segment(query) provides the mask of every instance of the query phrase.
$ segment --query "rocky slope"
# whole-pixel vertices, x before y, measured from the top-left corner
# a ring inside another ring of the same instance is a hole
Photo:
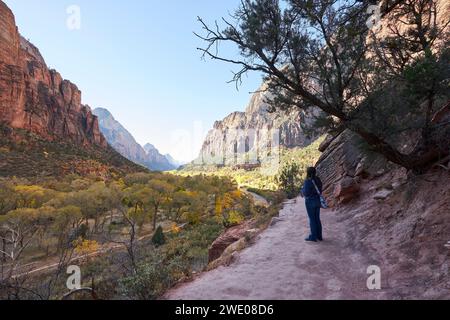
[[[131,161],[144,165],[146,161],[146,153],[140,145],[136,141],[132,135],[119,123],[107,109],[101,108],[96,108],[93,112],[98,118],[101,131],[110,145],[117,151]]]
[[[15,129],[0,125],[0,177],[23,177],[39,183],[45,178],[60,178],[70,174],[74,174],[85,177],[88,176],[94,176],[103,179],[108,179],[130,173],[146,171],[146,169],[128,160],[122,156],[111,147],[104,148],[99,146],[85,146],[81,147],[73,143],[59,140],[49,140],[25,130]]]
[[[177,169],[183,165],[186,163],[184,163],[179,161],[173,158],[170,154],[167,154],[163,156],[168,160],[168,161],[171,165]]]
[[[162,171],[172,170],[177,168],[177,166],[170,163],[166,157],[160,154],[158,150],[151,144],[147,144],[144,148],[136,142],[135,138],[129,133],[123,125],[119,123],[107,109],[101,108],[94,109],[94,113],[98,118],[101,131],[110,145],[122,155],[128,159],[138,164],[142,165],[151,170]]]
[[[249,299],[350,299],[376,298],[405,299],[449,299],[450,284],[448,280],[450,261],[450,158],[446,157],[429,167],[425,174],[415,174],[388,162],[380,156],[371,152],[362,140],[347,130],[326,139],[320,147],[322,155],[317,164],[319,174],[324,183],[324,194],[334,210],[323,212],[325,241],[317,245],[306,245],[302,239],[308,234],[305,208],[294,208],[289,202],[279,215],[281,220],[262,234],[253,246],[232,257],[231,264],[201,275],[191,283],[184,284],[167,294],[168,299],[202,299],[215,298],[236,300]],[[433,135],[439,137],[443,147],[450,148],[450,103],[443,101],[440,110],[433,115]],[[369,292],[365,287],[368,265],[375,265],[381,268],[382,290]],[[246,127],[247,113],[237,113],[216,124],[215,128]],[[203,150],[204,157],[223,148],[220,134],[210,133]],[[439,21],[448,22],[449,1],[438,1]],[[418,139],[405,135],[400,142],[405,150],[410,150],[416,146]],[[354,279],[363,291],[354,291]],[[363,257],[362,263],[354,264],[359,261],[358,256]],[[286,217],[287,208],[292,217]],[[268,283],[266,279],[276,279]]]
[[[294,110],[284,113],[270,113],[267,102],[268,94],[265,90],[264,84],[252,97],[250,102],[245,112],[234,112],[221,121],[216,122],[213,129],[208,133],[196,163],[201,164],[229,165],[236,164],[236,155],[240,156],[246,153],[250,153],[252,157],[249,161],[257,163],[261,161],[270,151],[268,150],[281,146],[289,148],[307,146],[317,139],[320,133],[313,130],[309,130],[314,119],[313,113],[298,110]]]
[[[360,152],[353,156],[348,152],[349,142],[340,137],[328,147],[319,165],[319,170],[327,187],[326,192],[327,196],[335,205],[335,214],[339,219],[350,223],[346,232],[348,245],[370,253],[382,270],[386,288],[395,289],[398,298],[414,298],[437,299],[448,298],[448,284],[450,237],[450,164],[448,158],[423,175],[413,175],[398,167],[382,165],[383,160],[369,161]],[[335,165],[329,166],[333,160]]]
[[[0,0],[0,122],[16,129],[25,129],[39,135],[47,140],[60,139],[68,140],[81,145],[95,145],[106,148],[107,144],[99,129],[97,119],[92,113],[89,107],[81,103],[81,93],[75,84],[63,79],[57,71],[48,68],[38,49],[18,34],[14,15],[4,2]]]
[[[250,246],[242,251],[243,234],[250,231],[246,225],[241,226],[242,230],[230,230],[216,241],[229,240],[234,243],[227,247],[217,268],[199,275],[190,282],[181,283],[162,298],[174,300],[209,299],[231,300],[302,299],[334,300],[345,299],[441,299],[445,300],[450,298],[449,268],[450,242],[450,171],[436,168],[426,175],[408,179],[400,169],[387,172],[360,185],[360,197],[331,211],[323,211],[324,242],[312,244],[303,241],[309,232],[304,200],[300,198],[285,203],[279,217],[273,220],[270,227],[253,240]],[[368,266],[378,266],[381,271],[381,290],[367,290]],[[216,259],[215,251],[212,258]]]

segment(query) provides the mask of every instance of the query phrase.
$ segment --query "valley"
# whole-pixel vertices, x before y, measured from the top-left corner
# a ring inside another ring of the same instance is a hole
[[[82,276],[88,284],[95,279],[97,294],[105,298],[133,297],[148,299],[157,297],[168,285],[203,269],[208,264],[208,248],[224,228],[236,225],[247,219],[259,219],[263,222],[269,218],[268,207],[253,207],[253,200],[238,190],[232,182],[224,178],[208,177],[183,178],[161,173],[137,173],[127,175],[120,179],[106,182],[73,176],[69,176],[64,179],[43,182],[39,185],[33,185],[24,179],[0,179],[2,206],[0,221],[4,227],[17,233],[18,238],[2,235],[3,242],[0,266],[3,287],[2,298],[41,299],[54,299],[63,294],[65,279],[63,275],[66,266],[75,263],[83,266],[83,270],[93,270]],[[173,269],[155,269],[150,277],[159,277],[161,283],[148,283],[148,291],[142,292],[132,283],[139,278],[122,279],[116,276],[126,271],[136,275],[141,268],[153,268],[162,261],[168,265],[173,265]],[[114,284],[118,287],[112,291],[103,286]],[[214,197],[209,196],[214,189]]]
[[[177,169],[179,166],[173,158],[169,155],[165,156],[161,155],[155,147],[149,143],[143,147],[138,144],[130,133],[118,122],[114,118],[108,110],[103,108],[97,108],[92,112],[98,117],[100,130],[105,137],[109,144],[123,156],[128,159],[149,169],[155,171],[167,171]]]

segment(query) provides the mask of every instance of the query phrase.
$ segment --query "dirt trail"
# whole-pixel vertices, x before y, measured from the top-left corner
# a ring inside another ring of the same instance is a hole
[[[20,266],[19,265],[19,269],[24,270],[16,272],[13,278],[18,278],[44,272],[50,271],[58,268],[60,264],[53,258],[53,262],[47,261],[42,261],[34,262]],[[127,248],[122,244],[117,244],[107,243],[102,245],[101,244],[101,248],[93,252],[86,254],[76,256],[70,259],[69,263],[73,263],[85,260],[89,258],[93,258],[113,252],[112,251],[124,250]],[[142,241],[148,238],[152,237],[153,234],[149,234],[141,237],[136,240],[138,241]],[[179,227],[184,227],[184,224]],[[167,233],[168,231],[163,232]]]
[[[59,264],[55,258],[45,261],[41,261],[33,262],[23,265],[19,266],[19,270],[13,276],[14,278],[18,278],[44,272],[50,271],[58,268]],[[76,256],[71,259],[69,263],[73,263],[85,260],[89,258],[95,258],[112,252],[113,251],[125,250],[126,248],[124,244],[105,243],[101,245],[101,248],[93,252],[86,254]],[[154,233],[149,233],[151,234],[144,235],[138,238],[137,241],[140,242],[147,239],[152,237]],[[179,228],[183,229],[187,224],[187,222],[178,226]],[[170,230],[165,230],[164,233],[170,233]]]
[[[357,251],[347,246],[345,237],[348,229],[345,222],[339,221],[335,213],[328,211],[323,212],[324,233],[325,241],[321,243],[307,243],[303,240],[309,233],[307,225],[307,216],[303,199],[299,198],[293,201],[288,202],[280,213],[279,221],[261,234],[253,245],[240,253],[236,261],[228,267],[220,267],[212,271],[199,275],[194,281],[180,285],[168,292],[164,298],[175,300],[203,300],[207,299],[222,300],[236,300],[329,299],[385,299],[390,297],[389,292],[383,291],[371,291],[367,289],[367,268],[371,265],[370,260],[366,253]]]

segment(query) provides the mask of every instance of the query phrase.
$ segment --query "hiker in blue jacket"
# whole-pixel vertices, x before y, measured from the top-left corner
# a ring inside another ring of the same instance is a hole
[[[315,168],[311,167],[307,169],[307,177],[303,187],[301,191],[302,195],[305,199],[306,209],[307,209],[310,225],[311,233],[309,237],[305,239],[305,241],[312,242],[323,241],[322,232],[322,225],[320,217],[321,204],[320,199],[320,195],[322,192],[322,184],[321,180],[317,177]],[[318,188],[319,194],[317,191]]]

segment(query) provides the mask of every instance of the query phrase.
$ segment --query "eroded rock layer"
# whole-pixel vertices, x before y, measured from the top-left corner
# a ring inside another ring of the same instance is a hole
[[[313,115],[314,111],[310,112],[302,111],[298,109],[283,113],[279,112],[273,113],[269,113],[269,106],[267,102],[268,95],[264,85],[252,97],[250,102],[245,112],[236,112],[232,113],[221,121],[217,121],[206,137],[198,160],[200,164],[231,165],[236,165],[236,157],[250,153],[253,155],[252,162],[258,162],[267,155],[270,151],[280,146],[288,148],[299,147],[305,147],[309,145],[318,138],[319,132],[310,130],[315,119]]]
[[[48,140],[56,139],[69,141],[82,145],[96,145],[106,148],[107,144],[99,129],[97,117],[92,114],[90,107],[81,103],[81,92],[76,85],[65,79],[56,71],[48,68],[38,49],[20,35],[16,26],[14,15],[4,2],[0,1],[0,122],[15,129],[24,129],[32,132]]]

